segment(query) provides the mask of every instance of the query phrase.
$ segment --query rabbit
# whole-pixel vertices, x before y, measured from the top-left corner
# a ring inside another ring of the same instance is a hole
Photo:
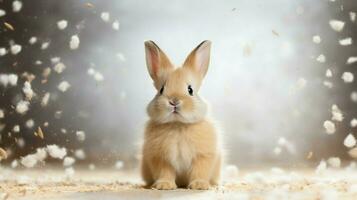
[[[214,123],[209,120],[207,116],[207,104],[198,94],[202,81],[206,74],[209,67],[211,42],[206,40],[197,46],[189,55],[186,59],[182,67],[175,68],[163,51],[152,41],[145,41],[146,62],[148,71],[153,81],[157,94],[149,104],[147,108],[149,119],[146,125],[142,153],[141,171],[143,179],[148,187],[161,190],[170,190],[179,187],[186,187],[190,189],[206,190],[219,184],[221,163],[221,149],[219,140]]]

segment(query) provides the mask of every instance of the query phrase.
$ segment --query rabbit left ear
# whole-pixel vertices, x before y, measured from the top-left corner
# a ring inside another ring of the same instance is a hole
[[[186,59],[183,66],[189,68],[199,75],[201,79],[203,79],[207,72],[210,60],[211,41],[207,40],[205,40],[196,47],[189,55]]]

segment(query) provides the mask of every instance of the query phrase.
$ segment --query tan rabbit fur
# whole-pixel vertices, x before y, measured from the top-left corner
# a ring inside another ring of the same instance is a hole
[[[220,177],[221,155],[221,149],[214,125],[206,116],[207,110],[207,105],[198,95],[199,88],[208,68],[210,56],[210,41],[204,41],[191,52],[184,63],[182,67],[175,68],[162,50],[152,41],[145,42],[146,60],[149,73],[154,82],[154,85],[158,92],[147,108],[150,119],[147,123],[144,139],[142,165],[142,176],[147,185],[157,189],[174,189],[178,187],[187,187],[193,189],[208,189],[212,185],[217,185]]]

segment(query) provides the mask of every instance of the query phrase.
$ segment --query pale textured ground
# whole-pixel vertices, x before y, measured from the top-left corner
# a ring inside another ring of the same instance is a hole
[[[144,189],[137,171],[120,171],[112,169],[97,169],[92,171],[85,169],[77,170],[73,177],[67,179],[63,170],[59,169],[13,170],[5,169],[1,169],[0,174],[0,190],[3,199],[17,199],[30,200],[34,199],[38,200],[45,199],[93,199],[97,200],[102,199],[186,199],[252,199],[256,200],[263,199],[357,199],[357,170],[327,170],[321,175],[316,175],[313,170],[282,171],[278,169],[249,172],[245,171],[239,173],[239,176],[235,177],[231,174],[226,175],[224,183],[220,186],[207,191],[199,191],[180,189],[169,191],[161,191],[148,189]]]

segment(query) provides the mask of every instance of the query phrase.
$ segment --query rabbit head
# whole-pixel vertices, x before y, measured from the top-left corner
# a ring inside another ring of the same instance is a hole
[[[152,41],[145,41],[146,62],[149,73],[154,82],[154,85],[157,91],[157,94],[147,107],[148,114],[151,119],[152,120],[158,123],[168,123],[172,122],[193,123],[200,121],[204,119],[207,111],[207,105],[204,100],[199,97],[199,91],[202,81],[207,72],[210,59],[210,53],[211,41],[204,41],[195,48],[189,55],[181,67],[175,68],[163,51]]]

